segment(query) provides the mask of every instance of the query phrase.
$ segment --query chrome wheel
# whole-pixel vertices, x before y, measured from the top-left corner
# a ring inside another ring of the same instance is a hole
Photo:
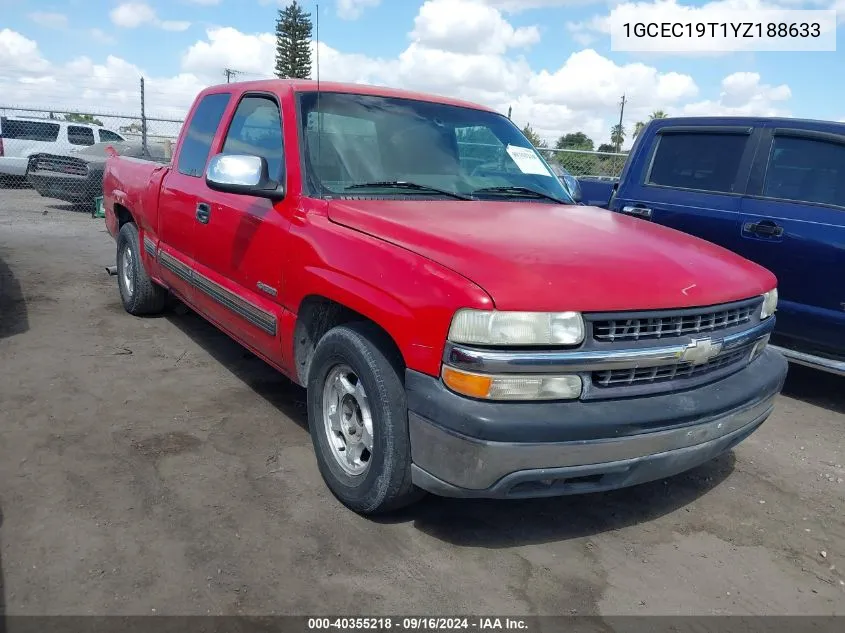
[[[372,458],[373,442],[373,425],[367,395],[359,378],[348,365],[339,365],[332,368],[325,380],[323,392],[323,423],[331,452],[340,467],[349,475],[360,476],[367,472]]]
[[[121,253],[120,268],[121,279],[125,288],[127,295],[131,297],[134,289],[133,284],[134,277],[133,270],[133,257],[132,249],[127,245]]]

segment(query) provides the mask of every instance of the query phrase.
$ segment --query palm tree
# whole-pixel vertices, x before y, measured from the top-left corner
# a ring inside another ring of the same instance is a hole
[[[649,121],[659,119],[667,118],[668,116],[665,111],[661,110],[653,111],[649,117]],[[636,123],[634,128],[633,135],[634,138],[637,138],[647,124],[641,121]]]
[[[617,124],[612,127],[610,141],[615,145],[617,153],[619,152],[624,141],[626,134],[625,128],[621,124]]]

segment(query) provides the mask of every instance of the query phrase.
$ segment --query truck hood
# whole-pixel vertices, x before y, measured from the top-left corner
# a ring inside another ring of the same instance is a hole
[[[330,221],[373,236],[416,253],[449,268],[477,284],[491,296],[498,310],[548,310],[601,311],[667,309],[709,305],[753,297],[774,288],[776,281],[771,272],[721,247],[666,227],[594,207],[513,201],[335,200],[327,206]]]

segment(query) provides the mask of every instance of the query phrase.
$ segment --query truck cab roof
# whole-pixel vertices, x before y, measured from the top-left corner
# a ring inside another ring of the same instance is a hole
[[[271,79],[221,84],[209,87],[200,93],[200,98],[206,94],[236,91],[240,93],[253,91],[280,94],[284,92],[312,92],[318,89],[322,92],[345,93],[410,99],[470,108],[486,111],[495,112],[492,108],[479,104],[440,95],[359,83],[337,82],[318,82],[306,79]]]

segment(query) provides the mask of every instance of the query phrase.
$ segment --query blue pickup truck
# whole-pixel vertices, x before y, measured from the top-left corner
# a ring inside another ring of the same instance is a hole
[[[592,204],[668,226],[716,243],[770,269],[779,280],[778,319],[773,342],[792,361],[845,376],[845,163],[845,124],[784,118],[704,117],[658,119],[649,123],[635,141],[618,183],[590,183],[588,196]]]

